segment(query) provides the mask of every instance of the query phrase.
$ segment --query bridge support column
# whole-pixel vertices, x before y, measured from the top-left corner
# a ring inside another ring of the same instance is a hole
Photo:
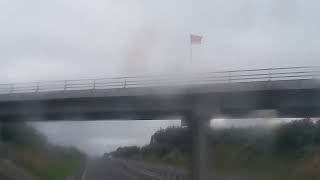
[[[209,179],[208,154],[208,136],[207,138],[209,127],[210,129],[210,121],[211,117],[207,113],[203,114],[199,113],[193,113],[192,115],[188,117],[188,125],[191,131],[192,137],[192,147],[191,168],[191,179],[194,180],[207,180]]]

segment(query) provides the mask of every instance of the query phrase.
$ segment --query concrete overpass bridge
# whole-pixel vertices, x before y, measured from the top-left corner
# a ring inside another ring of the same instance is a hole
[[[205,158],[206,150],[205,135],[209,120],[214,117],[242,118],[260,116],[256,112],[262,110],[272,110],[279,117],[318,117],[320,113],[320,91],[319,70],[314,67],[286,67],[282,68],[257,69],[213,72],[190,74],[178,74],[159,76],[120,77],[114,78],[38,82],[14,84],[0,84],[0,121],[67,120],[140,120],[145,119],[149,120],[158,119],[179,118],[185,120],[192,128],[194,147],[193,152],[194,156],[193,161],[194,166],[193,173],[193,179],[202,180],[206,178],[206,171]]]

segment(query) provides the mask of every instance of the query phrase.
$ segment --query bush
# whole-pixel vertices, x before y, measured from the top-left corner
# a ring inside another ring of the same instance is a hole
[[[315,146],[319,143],[318,137],[319,131],[316,124],[312,121],[309,119],[306,119],[302,120],[297,120],[280,126],[277,131],[274,143],[274,147],[276,155],[277,155],[284,158],[300,158],[304,156],[304,155],[310,147]]]
[[[136,146],[131,146],[127,147],[120,147],[115,151],[111,153],[114,156],[119,157],[123,157],[127,158],[131,157],[140,153],[140,148]]]
[[[0,137],[2,142],[7,143],[25,145],[45,145],[47,141],[45,136],[41,134],[37,131],[31,126],[25,123],[21,122],[5,122],[0,124]]]

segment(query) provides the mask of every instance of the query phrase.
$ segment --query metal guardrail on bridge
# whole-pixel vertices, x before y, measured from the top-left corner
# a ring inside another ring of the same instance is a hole
[[[22,93],[39,92],[61,91],[78,90],[110,89],[117,88],[149,87],[156,86],[179,86],[209,84],[242,82],[265,81],[290,80],[307,79],[314,79],[320,76],[318,68],[312,67],[285,67],[283,68],[276,68],[254,69],[243,70],[227,71],[212,72],[188,74],[161,75],[147,76],[125,77],[106,78],[98,79],[65,80],[61,81],[47,81],[26,83],[6,84],[0,84],[0,94]]]

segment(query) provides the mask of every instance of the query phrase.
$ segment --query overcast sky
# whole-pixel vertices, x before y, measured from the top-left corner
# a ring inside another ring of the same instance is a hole
[[[99,77],[170,71],[182,71],[184,66],[188,66],[189,50],[189,33],[196,33],[204,36],[203,46],[194,48],[194,62],[188,67],[196,70],[237,69],[259,67],[310,65],[316,64],[318,60],[319,47],[320,13],[318,9],[320,3],[315,0],[187,0],[164,0],[158,1],[140,0],[6,0],[0,0],[0,72],[1,82]]]
[[[49,141],[56,144],[67,146],[74,146],[90,155],[102,155],[103,153],[112,151],[121,146],[130,146],[134,145],[141,146],[148,144],[153,133],[162,128],[170,126],[179,126],[181,121],[173,120],[164,120],[162,121],[106,121],[76,122],[72,121],[66,122],[40,122],[32,123],[36,128],[47,136]]]
[[[313,0],[164,0],[157,1],[143,0],[14,0],[0,0],[0,83],[60,79],[97,78],[112,76],[191,71],[211,71],[216,70],[308,65],[319,65],[320,20],[319,1]],[[194,60],[190,64],[189,55],[190,32],[204,36],[202,45],[194,48]],[[80,131],[67,123],[55,129],[56,133],[66,132],[77,135]],[[102,144],[115,144],[110,140],[99,140],[100,134],[94,142]],[[141,123],[135,127],[139,131],[145,127],[150,127],[148,123]],[[91,125],[98,128],[108,126],[103,124]],[[91,130],[90,134],[98,133],[102,132]],[[136,140],[140,144],[147,140]],[[51,128],[41,127],[49,132]],[[130,129],[121,127],[117,130]],[[102,137],[109,137],[108,132]]]

